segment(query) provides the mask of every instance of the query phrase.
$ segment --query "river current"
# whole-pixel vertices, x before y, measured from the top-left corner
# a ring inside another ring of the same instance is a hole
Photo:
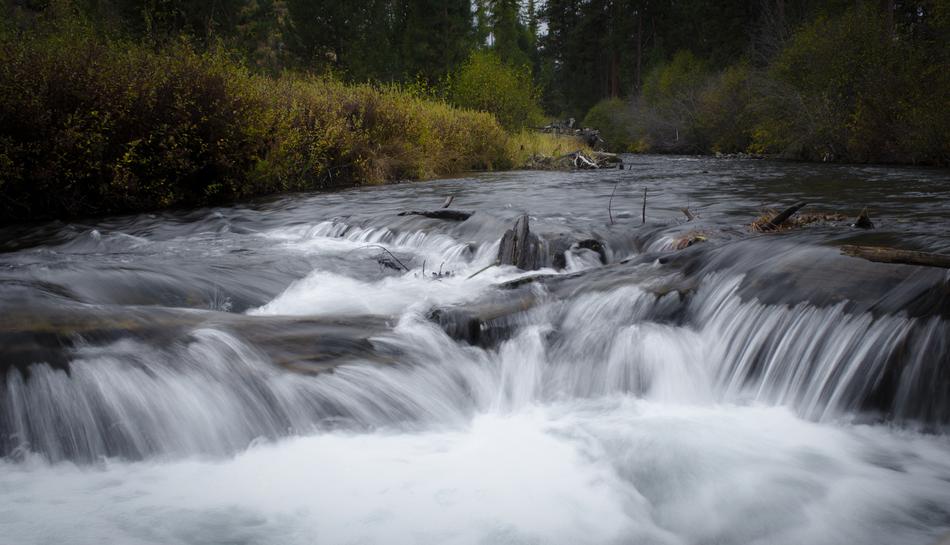
[[[278,197],[227,207],[0,228],[0,541],[6,544],[695,544],[935,544],[950,535],[950,276],[945,269],[876,263],[840,254],[843,244],[879,245],[950,254],[950,176],[946,170],[683,157],[625,156],[625,170],[582,172],[516,172]],[[494,265],[503,236],[523,214],[540,241],[538,271]],[[758,215],[801,201],[821,221],[778,233],[755,233],[748,226]],[[453,209],[473,213],[464,222],[399,213],[437,210],[450,194]],[[859,230],[850,223],[867,206],[875,229]]]

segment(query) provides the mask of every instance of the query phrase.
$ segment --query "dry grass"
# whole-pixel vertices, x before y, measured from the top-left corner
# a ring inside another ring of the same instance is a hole
[[[559,136],[554,134],[528,130],[524,130],[508,136],[506,144],[506,154],[510,161],[513,168],[523,168],[535,162],[537,157],[554,158],[579,150],[589,154],[592,150],[580,139],[573,136]]]

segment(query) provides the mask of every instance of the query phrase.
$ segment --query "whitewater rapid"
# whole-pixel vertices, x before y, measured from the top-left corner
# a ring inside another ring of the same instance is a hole
[[[483,214],[457,224],[378,213],[373,199],[363,215],[345,208],[328,215],[317,204],[233,220],[216,213],[182,226],[156,219],[128,236],[100,228],[70,233],[60,245],[10,254],[23,261],[3,270],[29,270],[44,305],[51,299],[66,316],[110,318],[133,334],[71,337],[67,365],[45,360],[10,366],[0,390],[0,544],[277,544],[528,544],[787,545],[809,544],[932,545],[950,533],[950,442],[945,384],[950,333],[947,317],[923,304],[946,279],[917,273],[897,280],[857,267],[812,238],[736,238],[744,247],[708,245],[677,254],[672,247],[682,225],[587,227],[600,212],[598,202],[576,214],[531,216],[540,233],[566,232],[574,240],[604,240],[604,255],[569,243],[558,268],[549,254],[538,272],[494,265],[501,234],[517,213]],[[295,355],[328,357],[334,364],[317,372],[279,362],[268,339],[292,328]],[[434,309],[484,315],[478,341],[460,338],[433,314]],[[845,291],[840,271],[867,279],[861,290]],[[535,199],[519,180],[505,190]],[[26,281],[4,287],[14,296]]]
[[[930,543],[936,539],[936,528],[946,527],[950,492],[946,440],[875,426],[842,427],[805,421],[783,408],[677,405],[619,396],[528,406],[515,412],[478,414],[461,426],[432,431],[379,430],[371,433],[329,432],[259,444],[226,459],[152,460],[134,463],[106,459],[88,467],[31,460],[0,465],[0,542],[96,544],[210,543],[281,544],[340,543],[462,543],[600,543],[685,544],[690,543],[861,544]]]

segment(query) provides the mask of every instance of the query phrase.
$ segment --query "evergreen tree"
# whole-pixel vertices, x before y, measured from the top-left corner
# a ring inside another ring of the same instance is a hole
[[[404,75],[410,78],[419,76],[431,83],[435,82],[465,61],[475,45],[476,33],[471,0],[397,0],[396,23],[397,33],[401,37],[400,46],[402,69]]]

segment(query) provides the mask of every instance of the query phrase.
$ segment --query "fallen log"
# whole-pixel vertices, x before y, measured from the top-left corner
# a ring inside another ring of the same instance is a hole
[[[753,223],[752,226],[753,230],[760,231],[769,231],[777,229],[796,213],[808,204],[807,202],[799,202],[768,220],[760,219]]]
[[[81,359],[81,350],[125,340],[133,340],[145,346],[165,348],[188,344],[195,329],[212,328],[230,332],[267,356],[273,364],[295,372],[316,373],[328,371],[340,365],[356,362],[393,363],[392,355],[379,350],[372,338],[388,330],[388,317],[318,318],[275,316],[252,316],[199,310],[114,306],[98,308],[81,305],[58,307],[37,305],[12,309],[0,307],[0,378],[14,368],[27,373],[32,365],[42,363],[58,369],[69,370],[72,360]]]
[[[466,211],[447,209],[438,209],[440,210],[424,211],[407,211],[397,214],[400,216],[408,216],[415,215],[422,216],[433,219],[438,219],[452,221],[465,221],[475,213]]]
[[[768,224],[773,229],[780,226],[794,214],[807,205],[807,202],[800,202],[788,208],[770,220]]]
[[[898,249],[887,247],[846,245],[841,247],[841,253],[848,256],[861,258],[873,262],[912,265],[945,268],[950,268],[950,255]]]

